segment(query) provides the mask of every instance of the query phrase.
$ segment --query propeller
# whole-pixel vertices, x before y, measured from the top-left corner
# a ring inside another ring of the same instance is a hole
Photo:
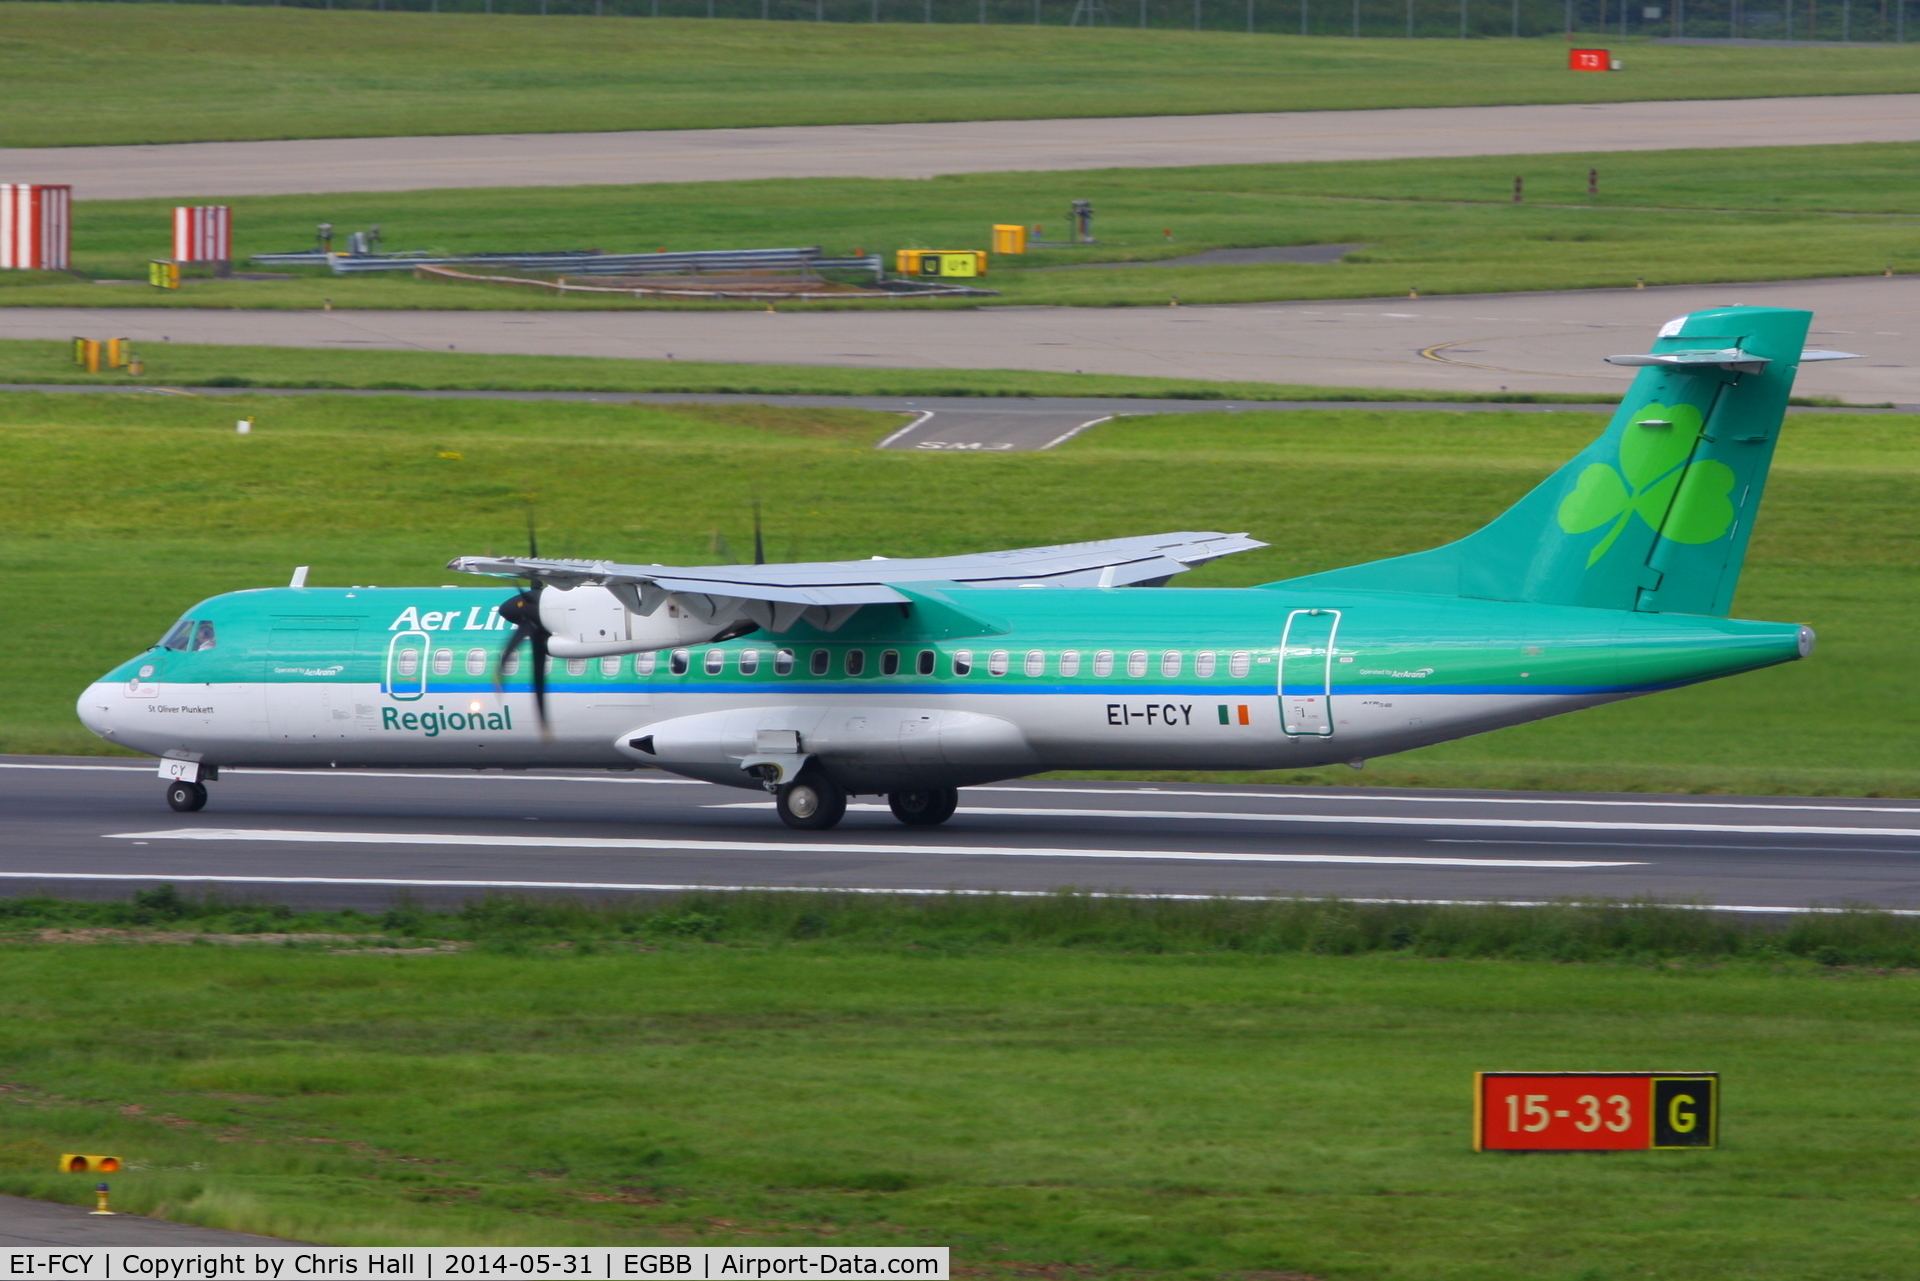
[[[537,716],[544,736],[551,737],[546,708],[546,680],[549,657],[548,643],[551,633],[540,618],[540,598],[546,587],[541,580],[529,577],[528,586],[499,607],[498,612],[501,618],[513,626],[514,630],[501,654],[495,680],[496,691],[504,698],[504,669],[524,641],[529,647],[532,659],[531,682]],[[528,511],[529,558],[538,558],[537,534],[532,507]]]

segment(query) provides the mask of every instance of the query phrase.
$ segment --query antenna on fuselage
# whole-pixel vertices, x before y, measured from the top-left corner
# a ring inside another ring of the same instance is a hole
[[[753,519],[754,565],[763,565],[767,563],[766,559],[762,527],[761,505],[757,497],[752,503]]]

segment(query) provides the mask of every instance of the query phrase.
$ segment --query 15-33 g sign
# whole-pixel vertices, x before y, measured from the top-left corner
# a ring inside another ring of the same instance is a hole
[[[1719,1074],[1695,1072],[1645,1073],[1521,1073],[1489,1072],[1475,1074],[1475,1150],[1534,1151],[1624,1150],[1711,1148],[1717,1144]]]

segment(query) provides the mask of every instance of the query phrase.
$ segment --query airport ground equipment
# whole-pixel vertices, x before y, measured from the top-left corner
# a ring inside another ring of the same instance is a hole
[[[1695,1149],[1717,1147],[1719,1123],[1719,1073],[1688,1071],[1684,1072],[1480,1072],[1474,1078],[1474,1147],[1476,1151],[1547,1152]]]
[[[218,274],[226,274],[230,269],[232,257],[231,241],[232,221],[230,206],[175,206],[172,211],[173,229],[172,260],[177,264],[211,264]]]
[[[0,183],[0,269],[41,270],[66,270],[70,265],[72,187],[68,185],[17,183]]]
[[[1027,227],[1023,224],[996,224],[992,226],[991,245],[991,252],[995,254],[1019,255],[1026,253],[1027,239]]]

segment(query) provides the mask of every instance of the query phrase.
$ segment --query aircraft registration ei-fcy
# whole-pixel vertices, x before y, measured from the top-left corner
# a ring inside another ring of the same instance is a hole
[[[769,791],[789,827],[824,830],[841,821],[850,794],[883,794],[902,824],[937,825],[955,812],[959,787],[1054,770],[1246,770],[1348,763],[1806,657],[1814,642],[1808,626],[1727,618],[1798,365],[1849,354],[1806,350],[1808,311],[1724,306],[1670,320],[1647,353],[1608,359],[1640,370],[1605,432],[1485,528],[1432,550],[1244,589],[1168,589],[1169,577],[1221,556],[1266,545],[1242,534],[1178,533],[941,558],[687,567],[537,558],[458,557],[454,571],[527,581],[528,587],[328,588],[294,586],[225,593],[193,607],[154,648],[104,674],[78,700],[80,720],[108,741],[158,757],[173,809],[200,810],[222,767],[658,768],[713,783]]]

